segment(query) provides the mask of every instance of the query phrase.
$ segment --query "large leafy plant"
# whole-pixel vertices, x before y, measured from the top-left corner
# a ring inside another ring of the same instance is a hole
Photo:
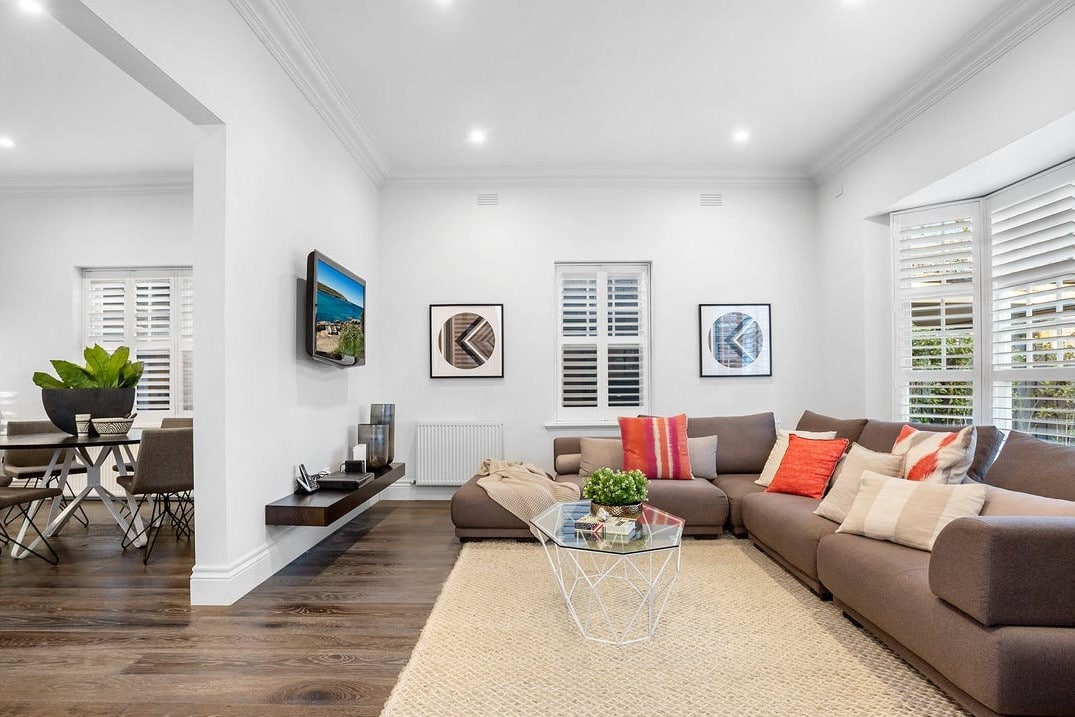
[[[583,496],[598,504],[615,506],[626,505],[632,505],[644,502],[648,498],[647,479],[645,474],[638,470],[624,471],[603,467],[593,472],[589,477],[583,489]]]
[[[68,361],[53,359],[51,363],[59,378],[45,372],[34,372],[33,383],[44,389],[87,388],[124,388],[136,386],[145,368],[142,362],[129,361],[130,349],[123,345],[111,353],[98,344],[84,350],[85,365],[81,366]]]

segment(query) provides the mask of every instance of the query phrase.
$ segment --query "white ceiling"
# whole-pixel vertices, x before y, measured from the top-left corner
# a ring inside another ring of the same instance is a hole
[[[832,151],[848,134],[903,91],[1000,5],[1002,0],[568,0],[286,0],[311,41],[364,120],[391,168],[391,176],[528,169],[534,171],[577,168],[732,168],[804,171]],[[729,136],[738,125],[748,126],[754,135],[747,145],[734,145]],[[488,130],[486,145],[477,148],[464,141],[473,126]]]
[[[9,136],[17,142],[15,149],[0,149],[0,183],[22,180],[37,182],[81,176],[152,175],[190,175],[197,129],[48,15],[28,15],[7,2],[0,5],[0,136]]]

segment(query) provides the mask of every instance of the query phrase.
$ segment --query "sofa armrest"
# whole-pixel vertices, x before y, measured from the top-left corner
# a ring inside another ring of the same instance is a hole
[[[929,564],[929,585],[934,594],[986,626],[1010,625],[1074,627],[1075,620],[1075,518],[1027,516],[981,516],[957,519],[943,529],[935,542]]]

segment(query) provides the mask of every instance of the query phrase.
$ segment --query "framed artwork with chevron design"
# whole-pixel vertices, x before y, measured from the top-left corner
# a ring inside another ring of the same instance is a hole
[[[771,304],[699,304],[700,377],[727,376],[772,376],[772,349]]]
[[[504,369],[503,304],[432,304],[430,308],[430,378],[503,378]]]

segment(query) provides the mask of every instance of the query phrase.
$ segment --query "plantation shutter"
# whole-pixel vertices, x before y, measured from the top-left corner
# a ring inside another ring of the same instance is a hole
[[[166,268],[162,269],[83,269],[83,280],[85,296],[84,335],[86,346],[98,343],[111,351],[122,345],[130,346],[132,359],[144,363],[143,375],[136,389],[136,411],[172,415],[188,414],[193,411],[193,279],[190,268]]]
[[[1068,444],[1075,443],[1075,165],[1068,164],[998,193],[989,200],[992,257],[991,262],[993,419],[999,427],[1023,431],[1044,439]]]
[[[643,411],[647,403],[648,326],[649,316],[648,264],[577,264],[563,263],[556,266],[558,309],[557,354],[558,366],[557,421],[610,421],[626,409],[633,412]]]
[[[893,214],[892,221],[895,256],[896,287],[897,403],[901,419],[924,423],[961,424],[973,422],[975,403],[974,347],[977,310],[977,289],[974,279],[975,259],[975,219],[979,210],[977,202],[933,209]]]

